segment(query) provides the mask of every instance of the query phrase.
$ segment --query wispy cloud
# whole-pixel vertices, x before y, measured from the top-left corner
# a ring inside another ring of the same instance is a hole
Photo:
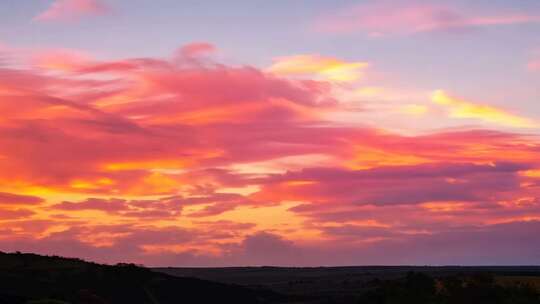
[[[269,67],[269,71],[278,75],[287,76],[318,76],[325,80],[340,82],[351,82],[357,80],[363,76],[365,69],[369,67],[369,62],[351,62],[332,57],[323,56],[314,54],[304,54],[298,55],[274,58],[274,63]]]
[[[531,119],[513,114],[501,109],[492,106],[476,103],[453,97],[440,89],[432,94],[432,101],[448,109],[450,117],[454,118],[473,119],[477,119],[486,122],[516,128],[539,128],[540,124]]]
[[[111,12],[111,8],[100,0],[55,0],[45,11],[34,17],[35,21],[45,22],[66,21],[77,21],[84,17],[103,15]]]
[[[32,52],[30,60],[31,64],[37,67],[48,70],[66,71],[73,71],[81,68],[93,61],[92,57],[84,52],[70,49],[58,49],[48,49]]]
[[[478,13],[470,12],[450,6],[425,4],[414,1],[372,1],[365,4],[346,9],[324,17],[315,25],[318,30],[329,32],[343,33],[352,32],[364,32],[373,37],[392,35],[407,35],[426,32],[460,31],[473,28],[503,25],[507,25],[540,22],[540,14],[533,14],[526,12],[508,13]]]
[[[189,44],[188,44],[180,48],[178,52],[180,56],[190,58],[213,53],[217,51],[217,49],[213,44],[206,42],[194,42]]]

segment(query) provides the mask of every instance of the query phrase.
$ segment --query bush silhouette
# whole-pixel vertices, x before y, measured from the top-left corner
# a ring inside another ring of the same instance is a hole
[[[374,281],[372,285],[373,289],[367,292],[361,299],[359,303],[366,304],[536,304],[540,303],[540,296],[538,292],[528,285],[522,284],[506,287],[496,284],[493,276],[486,273],[470,275],[452,276],[436,279],[425,274],[417,273],[410,273],[404,278],[399,280],[387,281]]]

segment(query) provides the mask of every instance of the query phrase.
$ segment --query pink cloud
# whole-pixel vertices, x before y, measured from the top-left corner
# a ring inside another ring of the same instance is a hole
[[[16,210],[4,209],[0,208],[0,218],[4,220],[7,220],[25,218],[29,217],[34,214],[36,213],[32,211],[27,209],[14,209]]]
[[[535,220],[540,217],[540,146],[536,137],[486,130],[436,131],[428,134],[407,136],[374,127],[342,124],[326,120],[323,114],[341,107],[332,93],[336,86],[329,82],[285,78],[254,67],[222,64],[202,55],[212,49],[208,45],[190,46],[185,57],[165,58],[122,58],[111,62],[73,58],[66,70],[47,63],[64,63],[61,56],[43,56],[39,70],[33,65],[0,69],[0,138],[0,217],[6,218],[0,224],[0,246],[4,250],[23,250],[83,257],[106,262],[130,261],[154,265],[203,265],[318,264],[423,261],[415,246],[425,249],[442,239],[454,239],[455,255],[468,262],[467,247],[484,236],[499,245],[536,249],[525,228],[536,228]],[[496,241],[502,227],[510,227],[525,238],[522,245],[509,237]],[[449,261],[441,248],[431,262]],[[496,261],[495,251],[479,251]],[[533,259],[528,250],[525,262]],[[31,195],[38,192],[44,199]]]
[[[192,58],[196,57],[210,54],[216,52],[217,48],[212,44],[205,42],[194,42],[189,44],[185,45],[179,49],[178,53],[182,56],[188,58]]]
[[[110,8],[100,0],[55,0],[45,11],[34,17],[34,20],[43,22],[60,21],[71,21],[80,19],[87,16],[94,16],[103,15],[111,12]]]
[[[520,178],[516,173],[521,170],[525,170],[528,166],[501,163],[492,165],[448,164],[442,163],[410,166],[386,167],[381,167],[374,169],[355,171],[331,168],[312,168],[297,172],[288,172],[284,175],[271,178],[269,183],[263,187],[261,191],[252,195],[255,199],[278,200],[297,200],[315,204],[384,205],[420,204],[430,202],[447,202],[451,201],[472,202],[480,201],[496,203],[508,191],[520,192]],[[296,186],[293,181],[304,181]]]
[[[426,32],[457,31],[480,27],[540,22],[540,15],[534,15],[526,13],[506,13],[480,14],[468,13],[457,8],[439,5],[420,4],[414,1],[401,1],[397,2],[384,1],[380,2],[373,2],[346,9],[332,16],[322,18],[316,25],[316,29],[327,32],[354,32],[359,31],[364,32],[373,37],[392,35],[406,35]]]
[[[0,205],[35,205],[44,202],[42,198],[34,196],[27,195],[23,195],[1,192],[0,193]]]
[[[528,63],[527,67],[529,71],[540,71],[540,59],[535,59],[537,60],[532,60]]]
[[[445,231],[428,234],[424,233],[414,234],[393,233],[384,229],[345,226],[326,230],[343,238],[323,243],[308,244],[292,241],[273,233],[263,231],[247,235],[238,242],[224,246],[226,253],[219,255],[214,255],[193,250],[186,250],[179,252],[144,252],[144,244],[154,243],[163,244],[173,243],[180,244],[192,243],[195,238],[214,238],[216,234],[171,227],[155,228],[112,225],[92,228],[75,228],[39,239],[21,238],[16,242],[9,239],[0,239],[0,245],[4,251],[14,251],[33,252],[83,258],[95,261],[110,263],[125,262],[143,263],[149,266],[251,266],[273,265],[277,266],[364,265],[448,265],[452,264],[471,265],[532,265],[538,263],[538,253],[540,246],[537,241],[537,232],[540,227],[540,222],[534,221],[479,226],[475,225],[454,227]],[[96,247],[79,239],[81,235],[111,232],[126,235],[117,237],[113,245]],[[390,239],[362,243],[357,240],[383,236]]]
[[[65,201],[61,203],[57,204],[53,206],[54,209],[75,211],[78,210],[97,210],[114,213],[120,211],[126,210],[129,208],[127,205],[125,200],[117,199],[106,200],[102,199],[90,198],[83,202],[77,202],[79,203]]]
[[[51,206],[49,209],[63,211],[78,211],[93,210],[132,218],[170,218],[180,215],[184,206],[198,206],[205,205],[200,210],[186,214],[189,217],[200,217],[215,216],[234,209],[239,206],[257,206],[264,205],[259,202],[251,201],[246,197],[239,194],[229,193],[193,193],[196,195],[190,197],[172,196],[153,200],[149,199],[145,200],[129,200],[114,198],[107,199],[89,198],[83,201],[75,202],[65,201]]]
[[[77,70],[93,61],[90,55],[83,52],[69,49],[50,49],[46,50],[35,52],[31,56],[31,63],[36,66],[40,68],[51,70],[65,71],[67,72]]]

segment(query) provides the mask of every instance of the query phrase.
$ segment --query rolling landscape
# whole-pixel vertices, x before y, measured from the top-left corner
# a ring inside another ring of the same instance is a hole
[[[540,0],[7,0],[0,0],[0,304],[208,304],[540,304]]]
[[[280,296],[270,291],[260,291],[232,285],[191,278],[174,277],[156,272],[131,264],[120,264],[113,266],[101,265],[80,260],[57,257],[50,257],[18,253],[10,254],[0,253],[0,303],[4,304],[33,303],[86,303],[90,304],[115,303],[226,303],[271,303],[275,300],[279,301]]]
[[[291,268],[277,267],[188,268],[163,268],[151,269],[131,264],[103,265],[74,259],[19,253],[0,253],[0,304],[64,304],[147,303],[151,304],[166,303],[332,303],[340,304],[351,303],[407,303],[416,304],[431,303],[466,304],[517,303],[524,304],[540,303],[540,267],[527,266],[515,267],[466,267],[388,266]]]

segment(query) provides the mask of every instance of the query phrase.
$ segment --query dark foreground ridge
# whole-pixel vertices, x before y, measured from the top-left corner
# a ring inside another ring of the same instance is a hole
[[[540,304],[540,268],[536,267],[357,267],[303,268],[252,267],[238,268],[172,268],[150,269],[131,264],[103,265],[70,258],[43,256],[30,254],[0,252],[0,304],[124,304],[215,303],[248,304],[266,303],[345,304],[528,304]]]
[[[283,301],[277,294],[268,291],[251,289],[234,285],[207,281],[194,278],[183,278],[155,272],[132,264],[122,264],[110,266],[86,262],[78,259],[73,259],[16,253],[0,253],[0,304],[86,304],[123,303],[130,304],[147,303],[152,304],[187,303],[273,303]]]

